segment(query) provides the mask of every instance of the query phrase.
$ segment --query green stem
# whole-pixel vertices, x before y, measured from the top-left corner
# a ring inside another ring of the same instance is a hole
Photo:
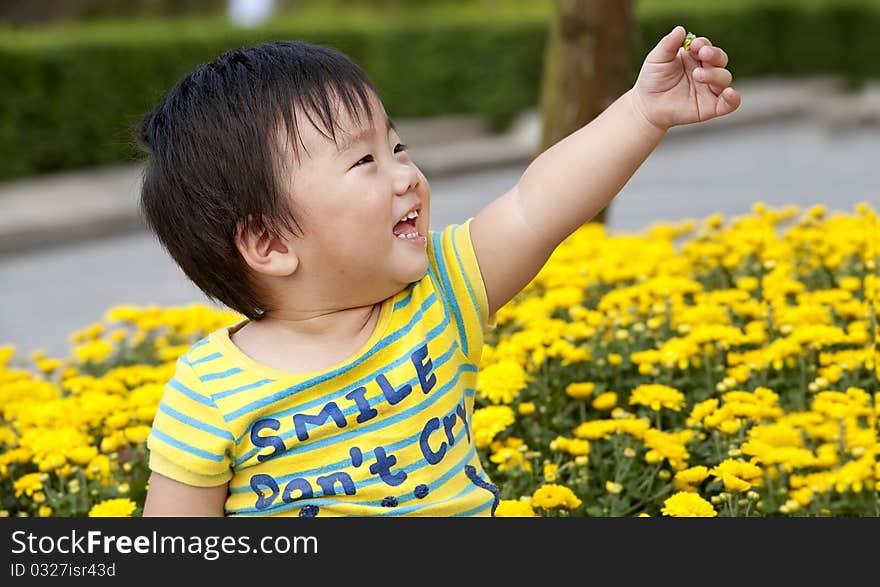
[[[731,517],[737,517],[738,513],[738,500],[733,492],[729,492],[727,498],[727,509]]]
[[[802,411],[806,409],[808,388],[807,375],[807,371],[805,362],[803,355],[799,355],[798,360],[800,367],[801,374],[800,381],[801,382],[800,389],[800,395],[798,405],[798,409]]]
[[[673,486],[672,484],[667,484],[656,493],[638,502],[623,514],[624,517],[632,514],[642,508],[648,503],[661,498],[672,490]]]
[[[697,400],[702,401],[712,396],[715,390],[715,384],[712,378],[709,356],[704,344],[702,351],[707,390],[704,395]]]
[[[640,490],[645,489],[646,491],[650,491],[650,488],[657,476],[657,474],[662,466],[662,462],[656,464],[652,467],[648,469],[646,474],[643,479],[639,479],[637,487]]]
[[[722,455],[719,437],[719,430],[713,430],[712,433],[713,444],[715,451],[716,462],[722,462]]]

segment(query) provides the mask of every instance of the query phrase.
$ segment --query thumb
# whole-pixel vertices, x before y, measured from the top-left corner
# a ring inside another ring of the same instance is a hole
[[[686,30],[682,25],[677,25],[673,30],[661,39],[651,52],[647,56],[651,61],[658,62],[668,62],[675,58],[678,53],[678,49],[682,47],[686,34]]]

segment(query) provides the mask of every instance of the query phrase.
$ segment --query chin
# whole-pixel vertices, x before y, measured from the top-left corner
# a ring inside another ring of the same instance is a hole
[[[422,279],[428,272],[428,263],[427,254],[423,253],[422,261],[416,270],[414,269],[406,272],[404,281],[406,285]]]

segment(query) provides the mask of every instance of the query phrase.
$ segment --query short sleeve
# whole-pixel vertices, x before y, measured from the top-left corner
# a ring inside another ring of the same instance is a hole
[[[186,484],[202,487],[211,487],[224,484],[233,476],[231,467],[234,439],[214,401],[203,391],[200,378],[182,356],[178,361],[174,375],[166,384],[147,442],[150,469],[163,475]]]
[[[470,362],[479,364],[486,333],[496,325],[496,316],[488,316],[488,299],[482,275],[472,242],[470,231],[471,217],[461,224],[452,224],[439,231],[430,231],[429,263],[436,274],[446,304],[458,329],[463,352]]]

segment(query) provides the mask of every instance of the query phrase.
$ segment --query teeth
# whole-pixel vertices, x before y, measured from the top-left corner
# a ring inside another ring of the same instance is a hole
[[[396,236],[399,238],[405,238],[410,239],[419,237],[421,235],[417,232],[412,232],[404,234],[398,235]]]
[[[402,221],[409,219],[413,219],[418,217],[418,211],[414,210],[399,220]]]

